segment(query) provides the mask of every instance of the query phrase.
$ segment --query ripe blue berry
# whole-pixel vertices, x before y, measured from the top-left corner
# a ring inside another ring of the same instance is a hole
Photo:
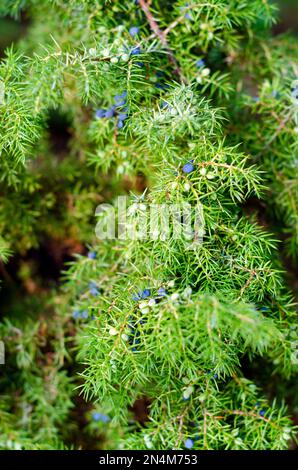
[[[101,419],[102,422],[104,423],[108,423],[110,420],[109,416],[102,414]]]
[[[120,107],[125,105],[126,103],[127,93],[125,90],[122,94],[118,95],[115,96],[114,100],[117,107]]]
[[[135,27],[131,27],[129,30],[129,33],[133,38],[139,34],[139,28],[137,26],[133,26]]]
[[[126,120],[128,116],[127,113],[121,113],[118,115],[118,119],[121,121],[122,121]]]
[[[190,163],[185,164],[182,169],[183,172],[187,174],[191,173],[194,169],[194,165],[193,164],[189,162]]]
[[[123,91],[121,95],[120,94],[120,98],[126,98],[127,96],[127,91]]]
[[[96,259],[96,252],[92,251],[88,253],[88,258],[91,259]]]
[[[102,109],[97,109],[99,110],[96,110],[95,114],[96,118],[101,119],[99,118],[104,118],[106,113],[106,110]]]
[[[163,287],[160,287],[157,292],[158,295],[163,297],[164,296],[168,295],[167,294],[167,290]]]
[[[202,59],[201,59],[196,62],[196,66],[197,68],[204,67],[205,65],[205,61]]]
[[[80,318],[81,315],[79,309],[78,311],[77,309],[73,311],[72,316],[75,320],[76,319]]]
[[[141,52],[141,48],[139,47],[134,47],[136,48],[132,48],[130,53],[132,56],[139,55]]]
[[[92,419],[97,422],[99,422],[99,421],[104,423],[108,423],[110,420],[109,416],[98,412],[94,412],[92,415]]]
[[[259,413],[259,414],[262,418],[265,414],[267,412],[265,410],[261,410]]]
[[[95,413],[92,413],[92,419],[97,422],[98,421],[100,420],[101,414],[97,412],[93,412]]]
[[[259,309],[263,312],[266,312],[270,309],[268,307],[264,306],[263,306]]]
[[[87,319],[88,317],[88,311],[87,310],[83,310],[81,314],[81,316],[83,319]]]
[[[114,116],[115,112],[115,106],[111,106],[105,113],[105,117],[108,118],[110,118]]]
[[[89,290],[92,295],[97,296],[99,293],[99,291],[97,286],[92,280],[89,284]]]
[[[291,94],[294,99],[297,99],[298,97],[298,87],[296,87],[292,92]]]
[[[185,440],[184,445],[186,449],[192,449],[194,445],[194,443],[192,439],[189,438]]]
[[[151,293],[149,289],[144,289],[142,293],[141,294],[141,298],[144,299],[150,296],[150,292]]]

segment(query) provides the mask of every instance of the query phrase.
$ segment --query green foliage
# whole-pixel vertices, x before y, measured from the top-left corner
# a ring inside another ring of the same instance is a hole
[[[195,449],[286,449],[294,441],[296,429],[290,415],[295,412],[295,404],[289,411],[285,401],[295,393],[297,331],[295,303],[285,275],[282,254],[296,259],[298,242],[297,143],[297,44],[291,35],[273,36],[270,29],[278,17],[275,3],[262,0],[158,1],[118,2],[49,0],[42,2],[33,1],[1,2],[0,14],[19,18],[25,11],[30,19],[25,38],[9,49],[0,64],[0,165],[1,175],[0,256],[6,263],[13,252],[21,261],[14,276],[21,285],[18,297],[5,309],[0,330],[9,357],[0,380],[4,392],[0,410],[0,448],[27,449],[69,448],[182,449],[190,438]],[[130,195],[129,225],[138,225],[149,206],[161,208],[182,204],[200,208],[204,218],[203,243],[191,243],[171,232],[161,236],[96,241],[94,212],[97,205],[106,201],[116,208],[118,195]],[[49,239],[75,248],[77,255],[64,271],[63,286],[54,289],[32,280],[34,270],[25,257]],[[53,129],[53,119],[65,128],[62,148]],[[92,256],[85,256],[83,244],[92,246]],[[146,409],[140,417],[136,403]]]

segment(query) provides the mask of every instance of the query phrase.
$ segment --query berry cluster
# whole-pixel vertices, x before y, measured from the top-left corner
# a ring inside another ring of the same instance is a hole
[[[99,412],[93,412],[92,415],[92,420],[96,422],[101,422],[105,424],[107,424],[110,420],[109,416],[101,413]]]
[[[114,104],[107,109],[100,108],[96,111],[95,116],[97,119],[117,117],[117,128],[121,129],[124,125],[124,121],[128,118],[128,107],[126,106],[127,102],[127,93],[126,91],[114,97]]]
[[[81,311],[82,310],[75,309],[72,315],[73,319],[77,320],[78,319],[82,319],[86,320],[87,319],[89,315],[87,310],[85,309]]]
[[[139,27],[135,26],[134,26],[129,29],[129,33],[132,38],[135,38],[139,33]]]
[[[93,281],[90,281],[89,284],[89,292],[94,296],[98,296],[100,292],[99,291],[97,284]]]

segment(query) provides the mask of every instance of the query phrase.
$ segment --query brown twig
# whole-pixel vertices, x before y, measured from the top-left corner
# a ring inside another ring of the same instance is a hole
[[[225,414],[236,415],[246,417],[250,417],[261,420],[269,424],[273,427],[277,429],[280,429],[280,426],[279,426],[274,422],[270,419],[262,416],[254,412],[238,410],[224,410],[220,413],[227,415]],[[220,417],[215,417],[210,414],[210,416],[214,417],[215,418],[222,418]]]
[[[245,284],[241,289],[240,294],[242,296],[244,292],[248,287],[251,283],[253,279],[256,275],[257,274],[255,270],[253,270],[252,269],[251,274],[249,278]]]
[[[155,35],[160,41],[163,46],[167,52],[169,57],[170,62],[174,65],[174,73],[178,76],[181,81],[183,81],[183,79],[180,68],[179,67],[176,59],[173,53],[169,47],[168,43],[165,37],[163,32],[159,27],[150,10],[148,4],[145,0],[139,0],[139,4],[143,11],[147,19],[151,29]]]

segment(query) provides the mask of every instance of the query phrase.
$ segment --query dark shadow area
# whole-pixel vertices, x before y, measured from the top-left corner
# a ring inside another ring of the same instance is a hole
[[[277,24],[273,28],[274,34],[279,34],[284,33],[290,31],[294,34],[298,36],[298,0],[279,0],[278,3],[280,11],[279,12],[279,20]]]
[[[49,114],[48,119],[47,126],[49,137],[48,141],[49,141],[51,145],[51,149],[55,155],[59,158],[63,158],[68,152],[69,147],[69,143],[71,136],[71,120],[69,116],[59,110],[52,110]]]
[[[29,22],[25,14],[22,14],[19,20],[14,19],[5,17],[0,18],[0,58],[4,56],[5,49],[15,43],[23,37],[25,36],[26,32]]]

